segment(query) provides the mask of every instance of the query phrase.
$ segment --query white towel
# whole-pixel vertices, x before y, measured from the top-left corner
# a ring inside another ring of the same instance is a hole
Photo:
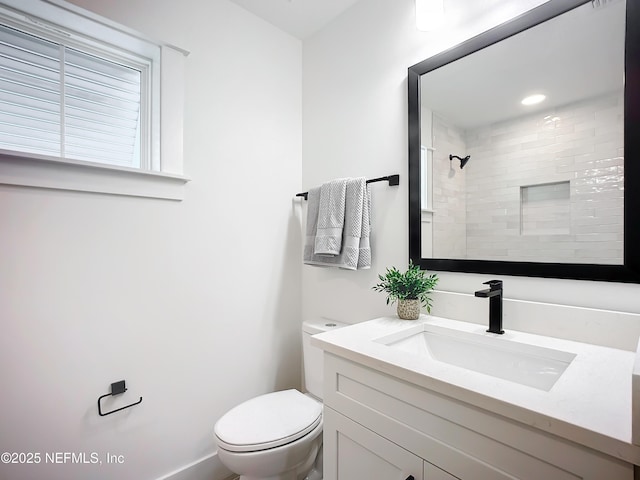
[[[319,221],[318,210],[319,212],[320,196],[319,189],[310,189],[308,194],[307,233],[303,256],[304,264],[338,267],[351,270],[371,268],[371,252],[369,243],[370,223],[370,198],[365,177],[350,179],[346,182],[345,196],[345,212],[341,243],[342,247],[338,255],[333,256],[323,255],[315,255],[314,246],[317,242],[317,228],[314,224]]]
[[[314,254],[319,255],[329,255],[336,256],[340,254],[342,247],[342,242],[343,230],[345,222],[345,205],[347,178],[341,178],[323,184],[320,189],[319,210],[317,222],[317,233],[316,233]]]

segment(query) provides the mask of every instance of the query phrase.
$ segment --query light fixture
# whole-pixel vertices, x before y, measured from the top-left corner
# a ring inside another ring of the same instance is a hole
[[[441,26],[444,22],[444,0],[415,0],[416,8],[416,26],[418,30],[425,31],[429,31],[434,30]]]
[[[546,99],[546,96],[542,94],[536,94],[525,97],[521,102],[521,104],[524,105],[528,106],[533,105],[540,103]]]

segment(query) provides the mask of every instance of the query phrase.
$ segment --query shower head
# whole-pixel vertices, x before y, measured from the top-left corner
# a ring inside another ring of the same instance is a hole
[[[452,155],[450,153],[449,158],[451,162],[454,158],[460,160],[460,169],[462,169],[467,163],[470,159],[470,155],[467,155],[467,156],[463,158],[458,156]]]

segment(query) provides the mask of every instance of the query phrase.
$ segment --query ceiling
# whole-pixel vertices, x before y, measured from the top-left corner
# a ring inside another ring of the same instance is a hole
[[[301,40],[308,38],[320,30],[360,0],[229,0],[241,7]],[[548,0],[443,0],[447,19],[444,28],[476,21],[483,19],[483,23],[498,24]],[[402,3],[397,4],[403,8],[414,2]]]
[[[593,8],[590,2],[572,11],[513,37],[423,75],[421,79],[421,103],[462,129],[467,129],[494,123],[540,111],[544,111],[585,99],[622,90],[624,66],[625,1],[610,1],[605,7]],[[524,96],[539,93],[547,95],[547,100],[533,107],[525,107],[519,102]]]
[[[309,37],[318,31],[349,8],[360,0],[230,0],[233,2],[288,33],[302,40]]]
[[[299,39],[303,40],[313,35],[360,0],[230,0],[234,3]],[[444,5],[448,27],[474,21],[478,21],[480,17],[487,17],[493,21],[488,22],[496,25],[506,20],[522,13],[540,3],[546,2],[550,0],[444,0]],[[405,3],[399,3],[403,8],[407,8]]]

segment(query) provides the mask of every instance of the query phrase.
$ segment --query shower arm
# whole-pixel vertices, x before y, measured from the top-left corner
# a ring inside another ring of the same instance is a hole
[[[449,158],[451,162],[454,158],[460,160],[460,169],[462,169],[470,159],[470,155],[467,155],[467,156],[463,158],[455,155],[451,155],[450,153]]]

